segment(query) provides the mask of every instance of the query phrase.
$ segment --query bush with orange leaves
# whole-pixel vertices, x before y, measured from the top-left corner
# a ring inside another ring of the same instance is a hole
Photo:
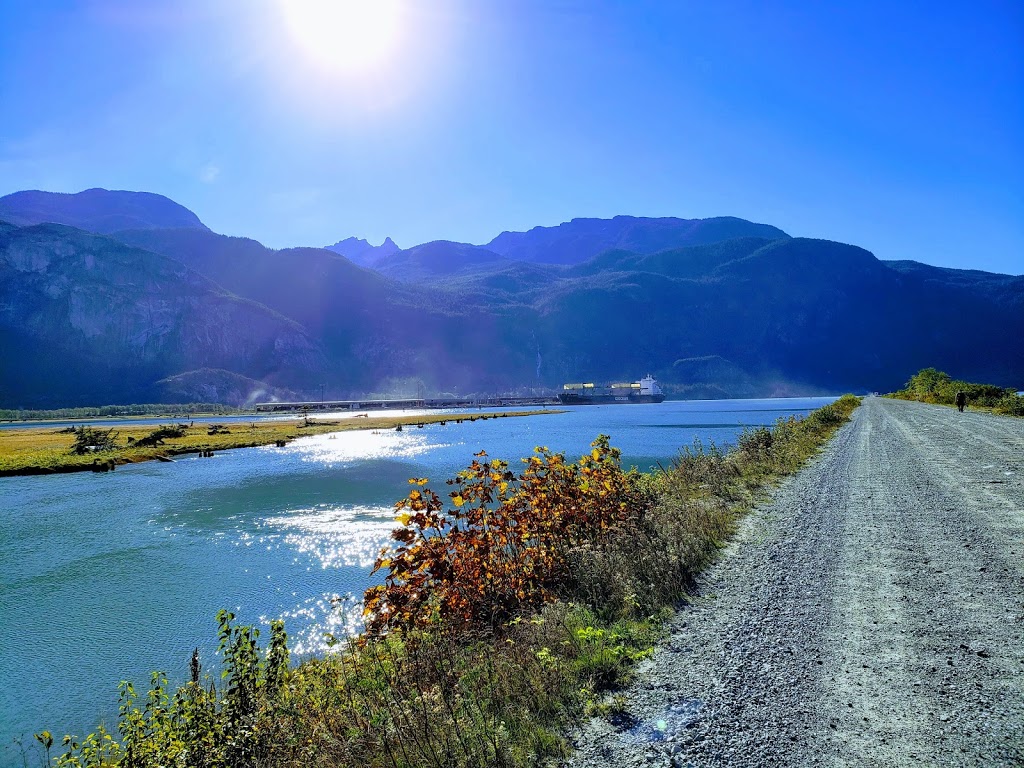
[[[477,454],[470,466],[451,481],[450,507],[420,479],[409,480],[416,487],[395,506],[402,526],[391,533],[395,543],[383,549],[373,571],[387,570],[384,584],[367,589],[364,600],[367,636],[380,635],[396,630],[423,629],[440,625],[455,633],[493,630],[520,613],[556,600],[570,576],[568,556],[578,547],[598,546],[635,517],[643,500],[636,488],[635,473],[622,471],[619,450],[610,447],[608,436],[601,435],[592,444],[593,450],[575,464],[541,446],[524,462],[525,468],[517,477],[502,460],[489,460],[484,452]]]

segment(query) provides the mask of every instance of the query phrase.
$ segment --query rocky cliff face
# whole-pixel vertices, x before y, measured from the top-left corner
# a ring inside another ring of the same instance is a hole
[[[106,396],[107,400],[144,399],[156,380],[181,371],[208,367],[250,371],[254,378],[289,381],[323,368],[323,352],[298,324],[252,301],[233,296],[178,262],[71,228],[49,224],[11,230],[0,235],[0,322],[8,367],[3,376],[5,388],[17,390],[18,402],[32,405],[83,402]]]

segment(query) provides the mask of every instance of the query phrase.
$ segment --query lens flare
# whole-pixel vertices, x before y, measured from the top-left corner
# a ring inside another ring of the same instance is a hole
[[[302,51],[324,68],[346,74],[366,73],[384,67],[396,53],[401,36],[403,12],[400,0],[281,0],[281,7],[289,31]]]

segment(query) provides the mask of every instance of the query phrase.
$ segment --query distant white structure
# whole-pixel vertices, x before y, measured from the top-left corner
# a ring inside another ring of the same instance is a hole
[[[643,395],[653,396],[663,394],[662,390],[653,377],[649,373],[645,377],[640,380],[640,394]]]

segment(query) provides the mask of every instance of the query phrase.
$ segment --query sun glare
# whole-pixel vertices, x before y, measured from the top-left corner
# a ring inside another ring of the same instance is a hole
[[[401,0],[281,0],[281,5],[289,30],[299,47],[320,66],[344,74],[366,73],[380,68],[389,62],[397,49],[402,25]]]

